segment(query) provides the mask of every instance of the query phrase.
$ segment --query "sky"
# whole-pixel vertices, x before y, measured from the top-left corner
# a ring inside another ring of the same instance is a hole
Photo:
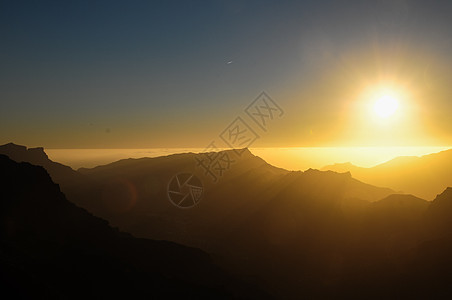
[[[253,142],[254,147],[393,146],[439,146],[452,145],[451,97],[452,77],[452,2],[446,1],[229,1],[10,1],[0,0],[0,143],[14,142],[20,144],[50,148],[140,148],[163,147],[205,147],[213,140],[222,142],[220,135],[238,116],[260,137]],[[264,130],[246,114],[246,108],[264,91],[282,110]],[[382,90],[389,90],[398,97],[398,112],[390,118],[380,121],[371,111],[373,100]]]

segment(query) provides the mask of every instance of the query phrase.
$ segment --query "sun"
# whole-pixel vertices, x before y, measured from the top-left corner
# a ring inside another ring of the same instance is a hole
[[[390,94],[382,94],[376,101],[374,105],[374,111],[376,115],[382,118],[387,118],[393,115],[397,110],[399,106],[398,100],[392,95]]]

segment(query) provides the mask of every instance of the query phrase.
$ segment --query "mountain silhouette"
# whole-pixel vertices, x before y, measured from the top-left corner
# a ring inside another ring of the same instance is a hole
[[[95,168],[78,170],[85,183],[77,186],[66,184],[70,201],[107,220],[124,231],[138,237],[172,241],[209,252],[215,263],[237,277],[253,283],[277,299],[317,298],[377,299],[386,298],[446,298],[451,295],[448,280],[452,268],[451,251],[452,188],[446,189],[431,202],[412,195],[394,193],[392,189],[376,187],[353,178],[350,172],[340,173],[310,169],[304,172],[292,172],[272,166],[246,149],[242,149],[241,154],[216,183],[195,162],[206,154],[187,153],[154,158],[128,159]],[[169,201],[167,190],[174,175],[181,174],[195,174],[203,184],[202,200],[195,207],[181,210]],[[221,151],[220,155],[233,155],[235,150]]]
[[[305,172],[291,172],[271,166],[246,149],[219,181],[214,184],[200,169],[192,168],[198,158],[204,154],[179,154],[156,158],[128,159],[90,169],[79,169],[81,173],[94,182],[98,182],[98,189],[83,197],[84,204],[88,202],[93,212],[107,219],[123,230],[141,237],[170,240],[187,245],[201,248],[214,255],[230,271],[245,277],[258,277],[267,290],[278,297],[286,298],[292,295],[299,295],[300,291],[291,290],[296,284],[289,278],[299,278],[293,271],[301,267],[305,272],[303,276],[322,266],[303,266],[296,262],[295,248],[306,260],[311,254],[330,256],[320,251],[316,240],[322,240],[323,245],[336,243],[353,223],[347,214],[357,206],[361,207],[392,194],[392,190],[369,185],[352,178],[350,174],[309,170]],[[202,179],[204,186],[204,196],[195,208],[188,210],[180,210],[168,201],[166,186],[173,176],[181,172],[193,172]],[[281,282],[290,282],[291,288],[286,290],[281,288]],[[275,261],[274,255],[287,258]],[[276,274],[279,278],[276,283],[271,280]],[[233,150],[229,150],[225,152],[231,155]],[[72,199],[77,204],[79,199]]]
[[[390,189],[376,187],[356,181],[348,174],[310,170],[303,172],[290,172],[270,165],[260,158],[252,154],[247,148],[241,155],[219,181],[215,183],[203,174],[203,169],[195,168],[196,159],[204,154],[179,154],[163,157],[122,160],[111,164],[90,169],[82,169],[78,171],[90,180],[97,183],[97,187],[90,190],[82,197],[69,197],[70,200],[107,219],[123,230],[144,237],[170,240],[209,250],[222,247],[213,246],[212,242],[218,240],[236,230],[241,231],[240,226],[275,197],[282,198],[286,201],[291,197],[298,199],[311,198],[317,203],[333,200],[340,203],[358,199],[365,201],[376,201],[393,193]],[[173,176],[182,172],[192,172],[202,180],[204,187],[203,198],[196,209],[183,212],[170,203],[167,192],[167,186]],[[232,149],[222,152],[233,156]],[[68,195],[75,195],[70,190]]]
[[[42,147],[34,148],[28,148],[25,146],[8,143],[0,146],[0,154],[6,155],[11,159],[17,162],[27,162],[35,165],[44,167],[51,177],[53,181],[61,185],[75,185],[83,181],[83,176],[68,166],[50,160]]]
[[[381,298],[398,292],[402,295],[415,296],[416,290],[400,284],[405,275],[404,271],[413,269],[413,262],[402,259],[424,243],[435,239],[437,230],[429,231],[428,218],[429,202],[411,195],[394,194],[393,190],[373,186],[354,179],[350,173],[338,173],[311,169],[304,172],[291,172],[275,168],[245,149],[243,154],[216,184],[205,179],[202,172],[193,171],[203,180],[205,191],[203,198],[197,207],[188,211],[179,209],[170,204],[167,198],[165,186],[174,173],[191,171],[193,163],[200,154],[183,154],[157,158],[130,159],[99,167],[79,170],[82,174],[106,187],[126,182],[133,187],[137,195],[132,206],[112,211],[107,201],[95,196],[90,198],[91,203],[104,203],[96,211],[124,230],[145,237],[163,238],[201,248],[211,253],[230,271],[245,277],[258,276],[261,286],[278,298],[298,298],[303,295],[317,298],[330,297],[338,294],[349,297]],[[447,292],[444,285],[439,287],[438,293]],[[436,278],[425,282],[431,284]],[[427,295],[428,290],[420,290]]]
[[[207,254],[199,250],[168,242],[139,239],[109,226],[107,221],[96,217],[66,200],[58,185],[54,184],[44,168],[26,163],[15,162],[0,154],[0,183],[1,191],[0,214],[0,270],[2,293],[15,299],[26,298],[66,299],[95,298],[135,298],[142,297],[164,299],[176,297],[214,299],[247,298],[266,297],[253,288],[238,282],[215,266]]]
[[[323,167],[322,170],[329,170],[337,172],[351,172],[352,176],[359,180],[375,185],[389,187],[395,190],[413,194],[424,199],[433,200],[438,192],[443,190],[452,184],[452,149],[419,157],[398,157],[385,163],[369,168],[364,168],[355,166],[349,163],[332,165]]]
[[[429,207],[427,214],[427,218],[429,223],[430,229],[434,232],[437,237],[441,238],[448,237],[452,237],[452,217],[452,188],[448,187],[445,191],[440,194],[434,199]]]

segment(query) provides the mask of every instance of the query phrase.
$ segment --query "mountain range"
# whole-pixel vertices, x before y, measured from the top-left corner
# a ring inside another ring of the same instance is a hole
[[[170,242],[136,238],[108,225],[107,221],[94,216],[85,210],[66,200],[65,196],[43,168],[26,163],[18,163],[0,154],[0,185],[1,189],[0,216],[0,271],[2,294],[10,299],[25,299],[136,298],[166,299],[171,298],[207,299],[258,298],[267,296],[253,287],[237,281],[214,264],[208,254],[199,250]]]
[[[449,254],[452,249],[452,188],[438,190],[439,195],[431,202],[412,195],[397,193],[390,189],[373,186],[353,178],[351,173],[338,173],[331,171],[308,170],[304,172],[290,172],[270,165],[244,148],[229,169],[215,183],[196,162],[206,154],[187,153],[155,158],[128,159],[90,169],[72,170],[78,183],[65,182],[62,176],[59,183],[69,201],[108,221],[114,226],[139,238],[165,240],[201,249],[211,255],[213,262],[241,282],[251,283],[278,299],[319,298],[386,298],[390,295],[397,297],[444,297],[452,295],[447,280],[451,274],[452,261]],[[169,201],[167,189],[172,178],[179,173],[191,173],[199,178],[203,186],[202,198],[195,207],[188,209],[178,208]],[[219,154],[233,156],[233,149]]]
[[[370,168],[357,167],[350,163],[335,164],[323,167],[321,170],[329,170],[337,172],[351,172],[354,178],[374,185],[390,187],[395,190],[413,194],[419,197],[429,200],[433,200],[439,192],[452,184],[452,149],[419,157],[412,156],[398,157],[387,162]]]

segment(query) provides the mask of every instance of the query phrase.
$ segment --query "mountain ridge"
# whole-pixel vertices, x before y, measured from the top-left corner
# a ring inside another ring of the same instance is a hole
[[[171,242],[139,239],[109,226],[107,221],[98,218],[68,201],[43,167],[24,162],[18,163],[0,154],[0,186],[2,191],[0,219],[0,258],[2,286],[3,292],[12,291],[10,286],[22,287],[18,295],[29,295],[75,299],[82,297],[88,298],[103,297],[151,297],[161,299],[183,296],[207,299],[219,297],[224,299],[236,296],[256,295],[267,297],[250,286],[248,292],[242,288],[247,286],[234,279],[214,265],[208,254],[200,250]],[[29,278],[32,284],[28,287],[16,280]],[[28,290],[34,287],[40,287],[36,291]]]
[[[386,162],[373,167],[366,168],[356,166],[350,163],[344,163],[325,166],[321,170],[329,170],[339,172],[351,172],[352,176],[367,183],[379,186],[385,186],[393,189],[397,191],[413,194],[421,198],[429,200],[433,200],[439,191],[443,191],[448,186],[452,185],[452,149],[421,156],[406,156],[398,157]]]
[[[84,179],[82,175],[70,167],[54,161],[50,160],[43,147],[28,148],[28,147],[21,145],[17,145],[13,143],[8,143],[4,145],[0,145],[0,154],[6,155],[11,159],[18,162],[25,162],[44,167],[55,182],[64,186],[67,185],[75,185],[81,183]]]
[[[355,179],[351,173],[340,173],[312,169],[294,172],[275,168],[259,158],[243,153],[216,183],[206,176],[203,169],[196,170],[196,158],[201,158],[205,154],[189,154],[152,159],[125,160],[83,172],[89,186],[74,186],[67,199],[106,219],[115,226],[138,237],[133,243],[142,247],[143,238],[166,240],[207,251],[224,269],[240,278],[255,278],[261,288],[275,297],[283,299],[296,299],[303,297],[330,298],[338,294],[358,298],[368,297],[377,299],[392,294],[411,296],[432,295],[448,291],[446,283],[441,283],[441,289],[436,293],[431,289],[443,274],[433,272],[438,271],[452,242],[450,231],[452,216],[452,188],[444,189],[431,203],[412,195],[396,195],[392,190],[373,186]],[[169,202],[166,189],[169,179],[181,172],[193,172],[203,180],[203,195],[199,204],[191,209],[179,209]],[[432,259],[428,253],[435,253],[438,259]],[[403,284],[412,281],[414,286]]]

